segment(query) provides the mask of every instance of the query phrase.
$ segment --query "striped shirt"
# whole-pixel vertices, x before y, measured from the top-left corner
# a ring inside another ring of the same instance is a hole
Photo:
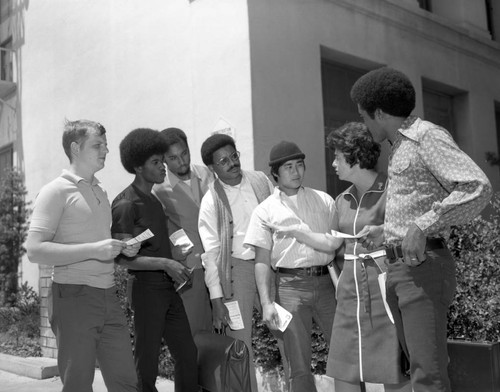
[[[384,231],[386,243],[397,244],[402,241],[411,223],[415,223],[427,237],[449,237],[449,227],[467,222],[480,213],[491,197],[492,189],[490,182],[484,173],[469,156],[459,149],[451,136],[445,129],[411,115],[402,125],[392,148],[388,171],[389,180]]]
[[[274,269],[278,267],[289,268],[297,268],[327,265],[333,258],[333,252],[329,253],[319,251],[299,242],[294,238],[278,236],[265,226],[262,222],[268,222],[281,226],[299,225],[303,229],[321,233],[330,233],[333,228],[334,219],[337,213],[334,201],[329,195],[321,191],[303,187],[299,189],[297,196],[297,205],[284,193],[276,187],[273,194],[258,206],[253,212],[245,238],[245,244],[271,250],[271,265]]]

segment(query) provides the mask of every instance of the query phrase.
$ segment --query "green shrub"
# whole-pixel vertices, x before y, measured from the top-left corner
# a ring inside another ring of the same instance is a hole
[[[17,290],[18,268],[19,262],[25,251],[23,247],[27,232],[27,217],[29,213],[25,199],[26,191],[21,173],[15,169],[10,169],[0,174],[0,306],[9,304],[14,298]]]
[[[453,338],[458,338],[476,341],[484,341],[495,342],[500,341],[500,302],[499,298],[500,288],[500,265],[499,261],[500,241],[500,194],[496,194],[491,201],[492,213],[488,220],[478,217],[469,223],[453,228],[450,238],[449,247],[453,254],[457,263],[457,288],[455,298],[450,308],[448,316],[448,337]]]
[[[38,295],[26,282],[19,289],[14,297],[9,300],[10,306],[0,307],[0,351],[9,354],[21,356],[41,356],[41,349],[39,344],[40,332],[39,324],[40,318],[40,301]]]

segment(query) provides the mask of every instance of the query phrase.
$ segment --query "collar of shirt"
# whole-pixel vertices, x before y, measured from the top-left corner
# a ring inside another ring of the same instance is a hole
[[[62,177],[76,184],[77,184],[82,181],[87,184],[89,184],[89,182],[82,177],[81,177],[74,173],[68,170],[64,169],[63,170],[61,176]],[[94,176],[92,181],[89,185],[94,186],[100,184],[100,181]]]
[[[179,182],[183,182],[184,181],[179,178],[172,172],[167,168],[168,181],[173,189]],[[194,179],[192,178],[197,177],[201,180],[200,176],[198,174],[192,164],[190,167],[190,175],[189,179]]]
[[[281,190],[280,190],[279,186],[276,186],[274,189],[273,196],[280,200],[283,200],[285,196],[287,199],[288,197],[288,195]],[[304,193],[304,188],[305,187],[301,186],[297,194],[298,198],[301,196],[298,196]]]
[[[405,119],[398,130],[397,137],[397,138],[401,137],[399,135],[401,134],[410,139],[415,140],[413,141],[418,141],[418,126],[421,121],[421,119],[416,116],[412,115],[411,115]],[[395,142],[394,145],[396,144]]]
[[[241,189],[248,181],[244,171],[241,171],[242,175],[242,179],[240,183],[236,185],[232,186],[227,184],[222,181],[220,181],[220,183],[224,189],[233,190]]]
[[[377,177],[372,185],[365,193],[372,192],[383,192],[386,190],[387,184],[387,176],[383,173],[378,173]],[[349,194],[355,197],[357,196],[357,192],[355,191],[355,187],[356,186],[352,185],[351,186],[341,193],[341,195],[344,195]]]

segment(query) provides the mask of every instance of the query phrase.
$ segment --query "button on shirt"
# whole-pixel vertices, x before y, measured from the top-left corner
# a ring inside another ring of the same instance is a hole
[[[492,189],[490,182],[484,173],[467,154],[461,151],[449,133],[444,129],[434,124],[411,115],[402,125],[392,148],[388,171],[389,181],[384,232],[386,243],[399,244],[405,236],[410,224],[414,221],[427,237],[449,236],[449,226],[465,223],[480,213],[491,197]]]
[[[205,268],[205,282],[209,290],[211,299],[222,297],[222,289],[218,273],[217,258],[220,246],[220,241],[217,231],[217,215],[212,192],[208,191],[203,198],[201,203],[198,222],[199,232],[205,252],[202,256],[202,261]],[[228,199],[231,209],[233,220],[232,257],[245,260],[250,260],[255,258],[254,249],[243,246],[243,242],[247,228],[252,212],[259,203],[251,185],[244,175],[242,180],[238,186],[231,186],[221,182]],[[272,184],[269,180],[269,186],[272,190]]]
[[[333,259],[333,252],[329,253],[318,251],[290,237],[279,236],[264,225],[265,221],[281,226],[299,225],[304,229],[319,233],[330,233],[333,228],[334,221],[337,213],[334,201],[329,195],[321,191],[308,188],[300,188],[297,197],[297,207],[288,196],[276,187],[274,193],[263,202],[254,210],[245,238],[245,244],[271,250],[271,265],[274,269],[278,267],[289,268],[297,268],[326,265]]]

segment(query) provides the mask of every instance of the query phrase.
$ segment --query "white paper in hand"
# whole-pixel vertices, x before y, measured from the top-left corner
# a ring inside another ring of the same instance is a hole
[[[171,234],[169,238],[174,246],[179,246],[183,248],[186,252],[190,250],[194,245],[187,235],[183,229],[180,229]]]
[[[338,238],[344,238],[353,239],[362,238],[362,236],[356,235],[352,235],[332,230],[331,233],[332,236]]]
[[[279,322],[278,329],[283,332],[285,331],[290,322],[292,318],[293,317],[291,313],[284,308],[278,304],[274,302],[274,305],[279,317]]]
[[[132,245],[136,243],[142,242],[154,236],[154,234],[148,229],[146,230],[137,236],[126,241],[127,246],[128,245]]]
[[[235,301],[231,301],[224,303],[227,308],[229,312],[230,319],[229,326],[232,330],[239,330],[244,329],[244,325],[239,305],[237,300],[233,300]]]

